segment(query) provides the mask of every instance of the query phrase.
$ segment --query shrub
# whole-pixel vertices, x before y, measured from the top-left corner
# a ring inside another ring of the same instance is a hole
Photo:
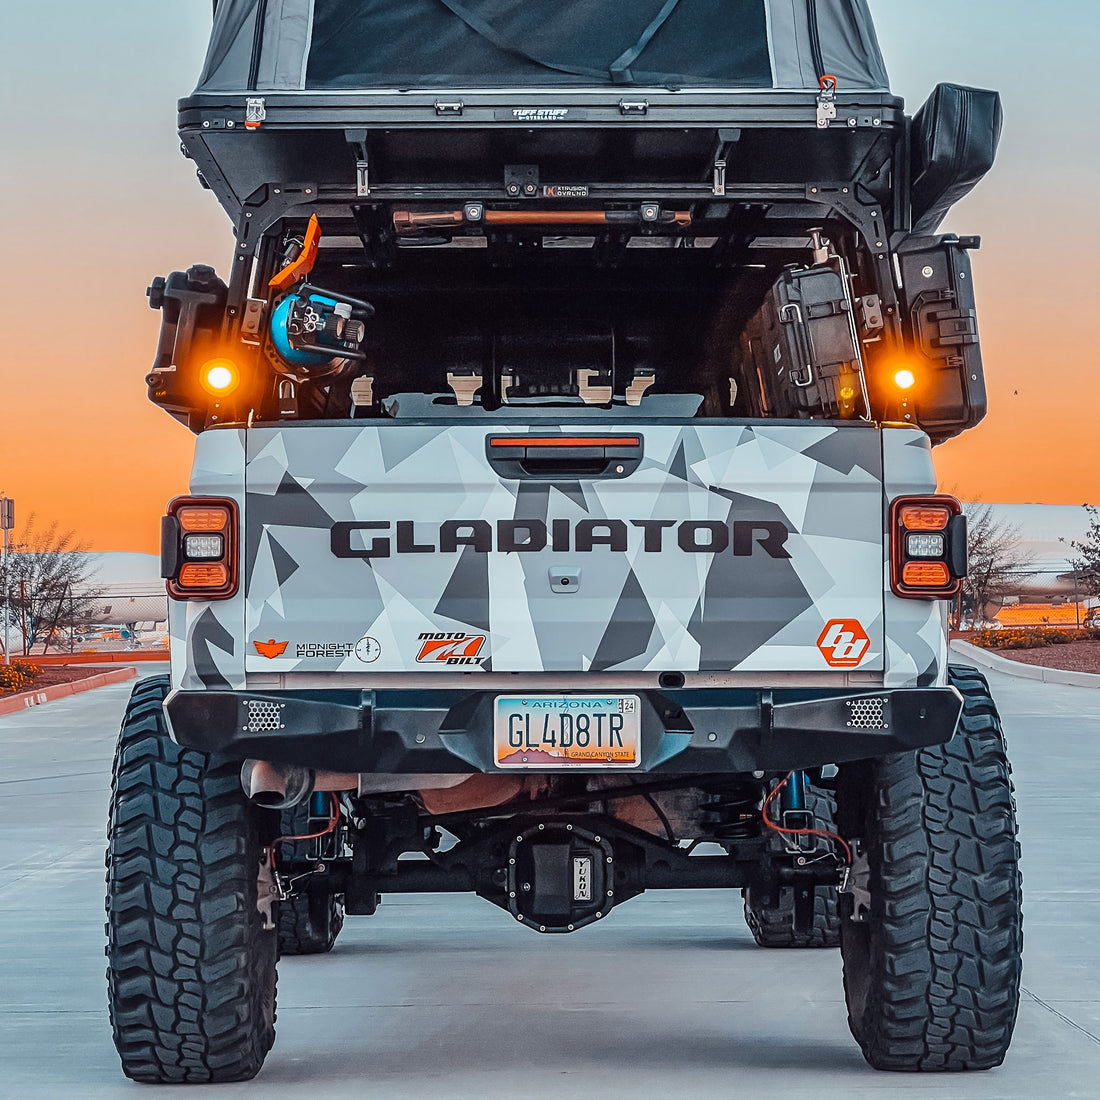
[[[17,693],[28,690],[32,687],[35,680],[40,674],[40,668],[30,662],[15,660],[9,665],[0,665],[0,696],[6,692]]]
[[[989,649],[1029,649],[1064,644],[1093,637],[1100,637],[1100,630],[1082,629],[1067,629],[1044,627],[1019,627],[1006,629],[976,631],[970,639],[973,644]]]

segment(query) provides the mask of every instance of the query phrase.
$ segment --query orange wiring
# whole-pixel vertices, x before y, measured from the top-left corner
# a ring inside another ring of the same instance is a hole
[[[768,808],[771,803],[793,775],[793,769],[770,791],[763,804],[761,812],[764,824],[769,828],[781,834],[796,835],[813,835],[836,841],[843,849],[846,855],[848,865],[854,862],[850,846],[841,836],[834,832],[816,829],[794,829],[783,826],[771,820],[768,815]]]
[[[268,847],[269,862],[273,870],[275,866],[275,847],[284,842],[291,841],[308,840],[323,837],[334,831],[341,815],[341,809],[336,795],[330,793],[332,806],[328,823],[323,830],[311,834],[299,835],[288,835],[277,837]]]

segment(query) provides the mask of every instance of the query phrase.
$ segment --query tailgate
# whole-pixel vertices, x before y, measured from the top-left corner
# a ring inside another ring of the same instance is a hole
[[[802,424],[668,423],[613,429],[587,424],[547,427],[480,423],[289,425],[248,431],[243,559],[249,672],[576,671],[817,671],[883,668],[882,460],[879,433],[869,427]]]

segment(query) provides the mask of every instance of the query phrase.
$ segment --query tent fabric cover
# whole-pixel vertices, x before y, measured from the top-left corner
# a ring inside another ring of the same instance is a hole
[[[742,88],[768,90],[816,90],[824,72],[838,77],[838,91],[889,91],[888,81],[866,0],[633,0],[629,5],[603,0],[219,0],[207,55],[196,92],[239,94],[248,92],[582,86]]]

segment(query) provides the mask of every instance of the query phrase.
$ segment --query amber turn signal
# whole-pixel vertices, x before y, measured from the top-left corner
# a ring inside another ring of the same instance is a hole
[[[936,506],[906,505],[899,509],[899,518],[902,525],[907,531],[940,531],[945,529],[953,512],[946,506]]]
[[[221,563],[207,564],[188,563],[182,566],[176,583],[182,588],[215,588],[225,586],[229,579],[229,573],[226,565]]]
[[[222,507],[211,507],[205,508],[193,506],[181,507],[175,514],[184,532],[222,532],[228,525],[230,516],[229,509]]]
[[[951,579],[947,565],[942,562],[910,562],[904,565],[902,572],[902,584],[911,587],[922,587],[941,588],[947,586]]]

